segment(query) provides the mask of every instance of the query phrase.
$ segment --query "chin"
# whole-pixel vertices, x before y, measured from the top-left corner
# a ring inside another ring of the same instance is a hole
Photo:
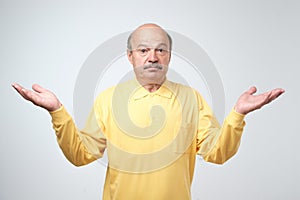
[[[150,84],[162,84],[166,78],[164,77],[159,76],[161,77],[154,76],[156,77],[144,77],[146,78],[143,80],[148,80],[146,81]]]

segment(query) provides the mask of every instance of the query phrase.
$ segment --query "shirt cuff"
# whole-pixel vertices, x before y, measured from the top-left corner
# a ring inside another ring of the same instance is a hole
[[[63,105],[60,108],[54,111],[51,111],[49,112],[52,118],[52,123],[55,124],[59,124],[63,123],[70,118],[70,115],[69,114]]]
[[[233,109],[232,109],[227,118],[227,122],[231,123],[229,124],[237,125],[242,124],[244,121],[245,115],[241,114],[237,112]]]

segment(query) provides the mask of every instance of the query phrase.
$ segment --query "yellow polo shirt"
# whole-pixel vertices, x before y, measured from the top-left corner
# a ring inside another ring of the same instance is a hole
[[[77,166],[84,165],[102,157],[105,150],[107,150],[108,158],[108,164],[103,196],[103,200],[164,200],[168,199],[177,200],[186,200],[191,199],[190,190],[194,171],[195,159],[197,154],[203,157],[206,161],[221,164],[234,155],[237,151],[245,122],[243,121],[244,116],[232,110],[225,120],[222,127],[220,127],[209,106],[198,92],[187,86],[167,81],[155,92],[150,93],[135,80],[131,80],[108,89],[100,94],[96,99],[91,113],[83,130],[78,131],[71,117],[63,107],[56,111],[50,113],[52,117],[53,126],[56,132],[59,145],[70,162]]]

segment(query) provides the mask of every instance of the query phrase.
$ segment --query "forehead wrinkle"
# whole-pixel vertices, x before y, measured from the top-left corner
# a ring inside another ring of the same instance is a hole
[[[161,46],[167,47],[167,44],[165,43],[160,43],[156,45],[150,45],[146,43],[141,43],[137,45],[137,48],[142,47],[147,47],[154,48],[163,47]]]
[[[168,43],[169,43],[167,36],[165,38],[165,36],[158,33],[152,34],[150,33],[142,34],[144,33],[136,33],[132,39],[132,44],[133,48],[136,46],[142,46],[153,47],[164,46],[168,47]],[[149,34],[151,35],[149,36],[148,34]]]

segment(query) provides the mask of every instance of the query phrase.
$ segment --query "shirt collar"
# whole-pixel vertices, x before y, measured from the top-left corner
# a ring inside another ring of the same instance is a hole
[[[145,97],[149,95],[158,95],[162,97],[169,98],[173,97],[172,96],[172,85],[170,81],[166,80],[164,82],[157,91],[156,91],[152,93],[147,90],[141,85],[139,83],[135,78],[135,84],[137,85],[137,89],[135,91],[132,96],[134,100],[137,100]]]

